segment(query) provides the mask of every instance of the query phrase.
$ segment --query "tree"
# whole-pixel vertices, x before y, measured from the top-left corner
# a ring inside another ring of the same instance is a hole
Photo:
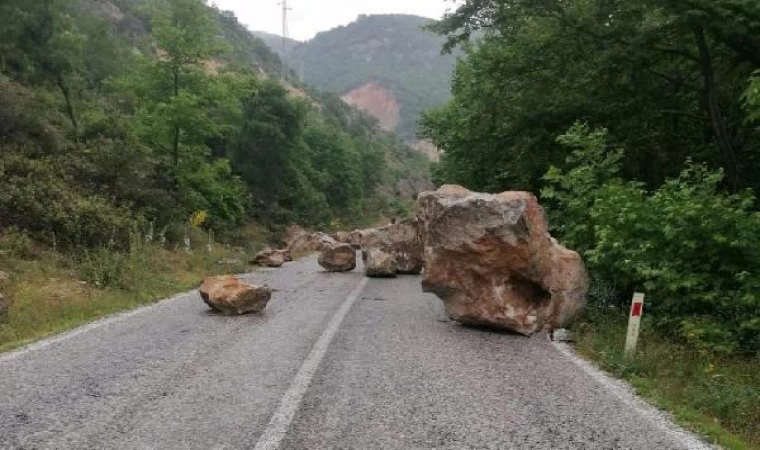
[[[70,0],[43,0],[31,2],[20,0],[7,0],[0,7],[4,22],[0,35],[3,50],[2,65],[3,72],[10,73],[20,78],[49,83],[57,87],[64,99],[66,112],[76,136],[80,133],[72,85],[76,83],[81,74],[82,67],[83,50],[86,39],[78,30],[70,13]]]
[[[211,134],[213,126],[203,114],[189,115],[189,111],[203,111],[199,107],[204,100],[198,91],[203,89],[204,76],[202,64],[221,52],[223,48],[218,40],[219,29],[211,12],[201,0],[162,0],[154,2],[152,26],[156,45],[157,59],[151,60],[152,75],[160,79],[157,84],[167,86],[171,89],[155,100],[159,103],[153,112],[160,112],[160,116],[164,117],[171,130],[171,154],[173,165],[178,166],[180,162],[180,148],[183,130],[196,130],[202,134]]]
[[[661,2],[633,2],[600,0],[578,1],[477,0],[466,3],[434,28],[449,37],[449,49],[477,35],[479,41],[465,45],[468,58],[458,66],[454,84],[454,99],[449,106],[428,115],[425,132],[446,151],[439,173],[445,178],[471,180],[490,189],[518,188],[539,189],[541,176],[549,164],[563,164],[563,150],[553,139],[578,119],[609,128],[611,140],[626,144],[625,176],[656,186],[669,176],[677,175],[688,156],[725,171],[727,188],[759,187],[757,153],[760,141],[757,130],[747,126],[740,99],[747,79],[757,63],[749,50],[756,46],[757,2],[727,0],[714,2],[692,0]]]

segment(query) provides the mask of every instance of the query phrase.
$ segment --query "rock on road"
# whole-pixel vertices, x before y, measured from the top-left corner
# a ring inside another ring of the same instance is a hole
[[[277,290],[264,314],[229,318],[211,313],[195,291],[0,357],[0,449],[183,449],[664,449],[708,448],[691,436],[638,408],[593,377],[540,334],[532,338],[463,327],[447,320],[439,299],[421,292],[419,276],[365,280],[360,270],[342,274],[322,273],[313,258],[289,264],[277,271],[266,270],[246,275],[248,281],[265,282]]]

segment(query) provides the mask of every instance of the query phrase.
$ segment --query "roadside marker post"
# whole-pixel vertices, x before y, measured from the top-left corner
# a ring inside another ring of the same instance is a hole
[[[629,316],[629,321],[626,341],[625,346],[625,352],[626,356],[632,356],[635,352],[639,335],[641,318],[643,313],[644,295],[643,293],[635,293],[633,297],[631,308]]]

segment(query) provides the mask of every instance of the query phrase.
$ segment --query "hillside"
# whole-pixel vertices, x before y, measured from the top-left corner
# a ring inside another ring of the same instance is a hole
[[[360,225],[396,211],[415,194],[400,187],[429,183],[427,162],[392,135],[377,128],[369,116],[349,107],[332,94],[307,89],[291,77],[280,82],[281,60],[264,42],[247,31],[230,12],[220,11],[199,0],[51,0],[43,4],[11,0],[0,4],[0,11],[11,25],[0,30],[3,63],[0,78],[0,115],[4,122],[0,151],[0,173],[7,173],[6,190],[0,196],[0,231],[14,227],[34,238],[76,248],[112,242],[117,234],[126,246],[131,230],[151,222],[157,227],[172,227],[192,216],[207,230],[230,233],[250,221],[276,229],[294,223],[323,228],[339,223]]]
[[[405,15],[377,15],[373,16],[361,16],[351,24],[320,33],[310,41],[295,46],[284,56],[287,63],[303,75],[303,82],[342,96],[349,103],[376,116],[384,128],[396,132],[405,140],[414,140],[417,134],[419,117],[422,111],[445,103],[450,97],[450,82],[456,59],[454,55],[440,55],[445,39],[422,28],[431,23],[430,19]],[[280,52],[279,37],[273,37],[274,49]]]
[[[270,48],[275,50],[281,57],[283,52],[283,40],[282,36],[261,31],[252,31],[251,33],[256,37],[260,39]],[[284,50],[286,55],[290,53],[295,47],[303,43],[302,42],[291,38],[286,38],[284,42],[285,43]]]

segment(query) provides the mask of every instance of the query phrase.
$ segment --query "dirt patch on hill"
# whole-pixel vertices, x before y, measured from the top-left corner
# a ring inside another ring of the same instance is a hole
[[[375,82],[371,82],[349,92],[342,97],[345,102],[377,118],[381,128],[388,131],[393,131],[397,128],[400,118],[400,106],[394,94]]]

